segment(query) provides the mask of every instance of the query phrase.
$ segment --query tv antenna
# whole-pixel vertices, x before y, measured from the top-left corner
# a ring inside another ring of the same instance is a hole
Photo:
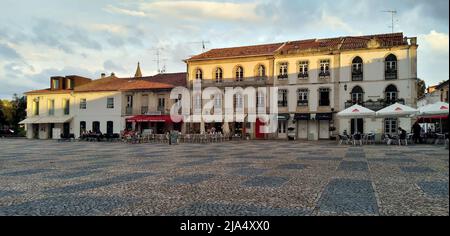
[[[151,50],[155,51],[156,60],[155,58],[153,61],[156,61],[157,67],[157,73],[165,73],[166,69],[165,61],[166,63],[167,59],[163,58],[161,58],[162,51],[164,51],[164,48],[160,47],[156,47],[158,48],[152,48]],[[161,65],[162,63],[162,67],[161,69]]]
[[[394,33],[395,21],[396,20],[394,20],[397,13],[397,11],[395,10],[386,10],[381,12],[390,13],[391,15],[391,26],[388,27],[392,29],[392,33]]]
[[[205,52],[206,50],[206,44],[208,44],[211,42],[209,41],[201,40],[203,41],[195,42],[190,42],[190,44],[201,44],[202,46],[202,52]]]

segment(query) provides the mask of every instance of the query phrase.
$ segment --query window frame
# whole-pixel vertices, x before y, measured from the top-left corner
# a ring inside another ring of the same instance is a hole
[[[115,102],[114,99],[115,101],[114,97],[107,97],[106,106],[107,109],[114,109]],[[111,103],[112,100],[112,105]]]
[[[300,88],[298,89],[297,90],[297,106],[308,106],[309,102],[309,89],[305,88]]]

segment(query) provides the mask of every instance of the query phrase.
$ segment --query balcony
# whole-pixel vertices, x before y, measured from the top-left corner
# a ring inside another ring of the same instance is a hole
[[[308,101],[302,100],[298,101],[297,102],[297,106],[308,106]]]
[[[363,79],[363,74],[361,70],[355,70],[353,71],[352,72],[352,81],[362,81]]]
[[[132,115],[133,113],[133,107],[126,107],[125,111],[126,115]]]
[[[369,100],[358,104],[369,109],[376,111],[380,110],[386,107],[395,103],[399,103],[405,105],[405,101],[404,99],[388,100],[384,99],[380,99],[376,101],[373,101]],[[345,108],[348,108],[357,103],[358,102],[352,101],[348,101],[346,102],[345,103]]]
[[[329,99],[327,100],[319,100],[319,106],[330,106],[330,100]]]
[[[284,80],[288,78],[288,74],[279,74],[277,78],[280,80]]]
[[[141,106],[141,114],[147,114],[148,112],[148,106]]]
[[[299,73],[297,77],[300,79],[308,79],[309,76],[308,73]]]
[[[287,107],[287,100],[282,100],[278,101],[278,106],[281,107]]]
[[[158,106],[157,108],[157,112],[160,112],[164,114],[165,112],[165,106]]]
[[[385,79],[388,80],[393,80],[397,79],[397,70],[386,70],[385,73]]]
[[[319,73],[319,79],[329,79],[330,77],[330,72],[328,71],[323,71]]]

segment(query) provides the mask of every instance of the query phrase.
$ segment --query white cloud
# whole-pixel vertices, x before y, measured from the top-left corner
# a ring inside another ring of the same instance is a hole
[[[419,39],[422,39],[425,44],[424,46],[428,47],[432,50],[436,52],[447,53],[449,52],[449,35],[447,34],[438,32],[434,30],[433,30],[428,34],[419,36]]]
[[[109,5],[104,9],[107,11],[120,14],[144,17],[142,16],[147,16],[155,18],[158,17],[164,17],[171,16],[179,19],[208,21],[209,20],[238,21],[242,20],[249,21],[257,21],[263,19],[256,13],[257,3],[246,3],[224,2],[191,1],[157,1],[155,2],[143,2],[139,4],[139,10],[132,10]]]
[[[111,13],[115,13],[119,14],[132,16],[145,17],[146,15],[145,13],[141,11],[137,11],[123,8],[116,7],[111,5],[107,5],[104,9],[106,11]]]
[[[92,24],[88,26],[89,29],[95,31],[103,31],[112,33],[117,34],[125,34],[127,31],[127,29],[123,26],[115,24]]]
[[[344,32],[350,33],[354,35],[360,35],[363,33],[357,31],[342,19],[332,14],[328,14],[326,11],[322,11],[322,14],[319,22],[317,23],[319,27],[328,28],[337,31],[346,31]]]

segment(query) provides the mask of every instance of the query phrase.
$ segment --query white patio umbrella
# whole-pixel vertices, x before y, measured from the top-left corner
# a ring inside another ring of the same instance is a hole
[[[391,105],[376,112],[376,116],[379,117],[406,117],[417,114],[418,112],[418,110],[414,108],[404,105],[397,103],[395,103]]]
[[[347,118],[359,118],[374,117],[375,115],[375,111],[369,109],[364,107],[357,104],[354,105],[338,113],[337,114],[338,117]],[[357,130],[357,122],[354,122],[354,130]]]
[[[449,114],[449,104],[444,102],[438,102],[436,103],[427,105],[420,108],[419,109],[419,117],[423,117],[440,116],[444,116]],[[442,117],[439,117],[440,123],[440,129],[442,133]]]
[[[419,108],[419,116],[424,116],[443,115],[448,115],[449,113],[449,104],[444,102],[438,102],[436,103],[427,105]]]

